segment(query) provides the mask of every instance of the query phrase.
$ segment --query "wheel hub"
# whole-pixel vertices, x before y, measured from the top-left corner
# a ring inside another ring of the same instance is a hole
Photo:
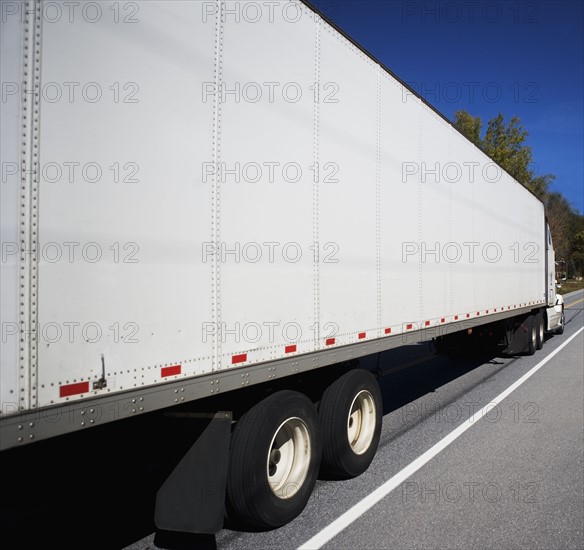
[[[293,497],[301,488],[306,478],[309,468],[311,456],[311,449],[309,431],[304,421],[294,416],[283,422],[276,431],[271,443],[267,459],[267,476],[270,487],[275,495],[283,500]]]
[[[370,392],[366,390],[361,390],[355,397],[352,403],[347,421],[347,436],[353,452],[359,455],[365,453],[370,446],[375,434],[376,418],[376,409],[374,399]]]

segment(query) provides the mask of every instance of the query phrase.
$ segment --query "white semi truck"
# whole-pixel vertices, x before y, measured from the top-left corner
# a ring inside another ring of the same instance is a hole
[[[2,145],[1,221],[2,259],[1,452],[23,447],[34,454],[37,441],[157,411],[204,426],[195,442],[159,490],[155,514],[157,527],[167,531],[216,532],[225,514],[262,529],[284,525],[304,509],[320,469],[342,479],[357,476],[367,468],[376,452],[382,421],[382,400],[375,376],[362,368],[342,368],[359,358],[412,342],[433,339],[440,349],[489,333],[509,353],[532,353],[543,344],[545,331],[563,331],[563,302],[555,292],[554,253],[542,203],[463,136],[444,117],[310,5],[294,0],[267,2],[232,1],[56,2],[1,0]]]

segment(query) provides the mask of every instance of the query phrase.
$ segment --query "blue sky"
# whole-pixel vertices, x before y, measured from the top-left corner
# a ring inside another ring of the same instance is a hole
[[[431,1],[394,0],[312,0],[315,4],[349,35],[405,81],[409,83],[443,114],[452,119],[456,110],[464,109],[486,122],[500,112],[507,118],[518,115],[529,134],[527,142],[532,148],[536,171],[541,174],[550,173],[558,176],[551,190],[560,191],[580,212],[584,212],[584,2],[580,0],[456,0]]]

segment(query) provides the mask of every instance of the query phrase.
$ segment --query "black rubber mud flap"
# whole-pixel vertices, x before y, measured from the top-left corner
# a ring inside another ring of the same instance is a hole
[[[225,511],[225,490],[229,452],[232,415],[230,411],[209,414],[191,413],[177,414],[187,422],[192,422],[194,430],[200,429],[200,435],[172,471],[157,493],[154,520],[156,527],[161,530],[187,533],[210,534],[217,533],[223,526]]]

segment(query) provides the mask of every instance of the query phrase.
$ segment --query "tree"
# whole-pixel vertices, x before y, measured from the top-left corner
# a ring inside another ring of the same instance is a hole
[[[455,113],[455,127],[468,139],[481,149],[482,147],[481,131],[482,129],[482,121],[480,117],[474,117],[464,110],[460,110]]]
[[[584,274],[584,216],[578,214],[574,219],[574,223],[575,231],[579,231],[574,236],[572,243],[572,251],[571,258],[574,263],[574,276],[583,276]]]
[[[573,242],[573,252],[579,252],[584,253],[584,230],[580,230],[574,237]],[[580,222],[581,224],[583,219],[584,221],[584,216],[577,216],[580,218]]]
[[[555,250],[557,258],[567,259],[571,251],[571,246],[570,231],[572,223],[572,208],[568,202],[560,192],[553,192],[548,194],[545,204],[548,221],[552,235]]]
[[[480,117],[474,117],[464,110],[460,110],[455,113],[454,126],[466,137],[481,149],[513,177],[531,191],[543,201],[550,185],[556,177],[550,174],[536,175],[532,168],[533,158],[531,147],[525,144],[528,134],[518,117],[512,117],[506,125],[503,113],[489,120],[484,137],[481,137],[482,121]]]
[[[544,201],[547,194],[549,188],[556,178],[556,176],[552,174],[546,174],[544,175],[536,176],[532,176],[531,180],[528,186],[527,186],[540,200]]]
[[[499,115],[488,122],[488,127],[483,142],[483,149],[487,154],[513,177],[528,188],[531,180],[532,174],[530,167],[532,160],[531,148],[523,144],[528,134],[517,117],[513,117],[506,127],[503,115]]]

